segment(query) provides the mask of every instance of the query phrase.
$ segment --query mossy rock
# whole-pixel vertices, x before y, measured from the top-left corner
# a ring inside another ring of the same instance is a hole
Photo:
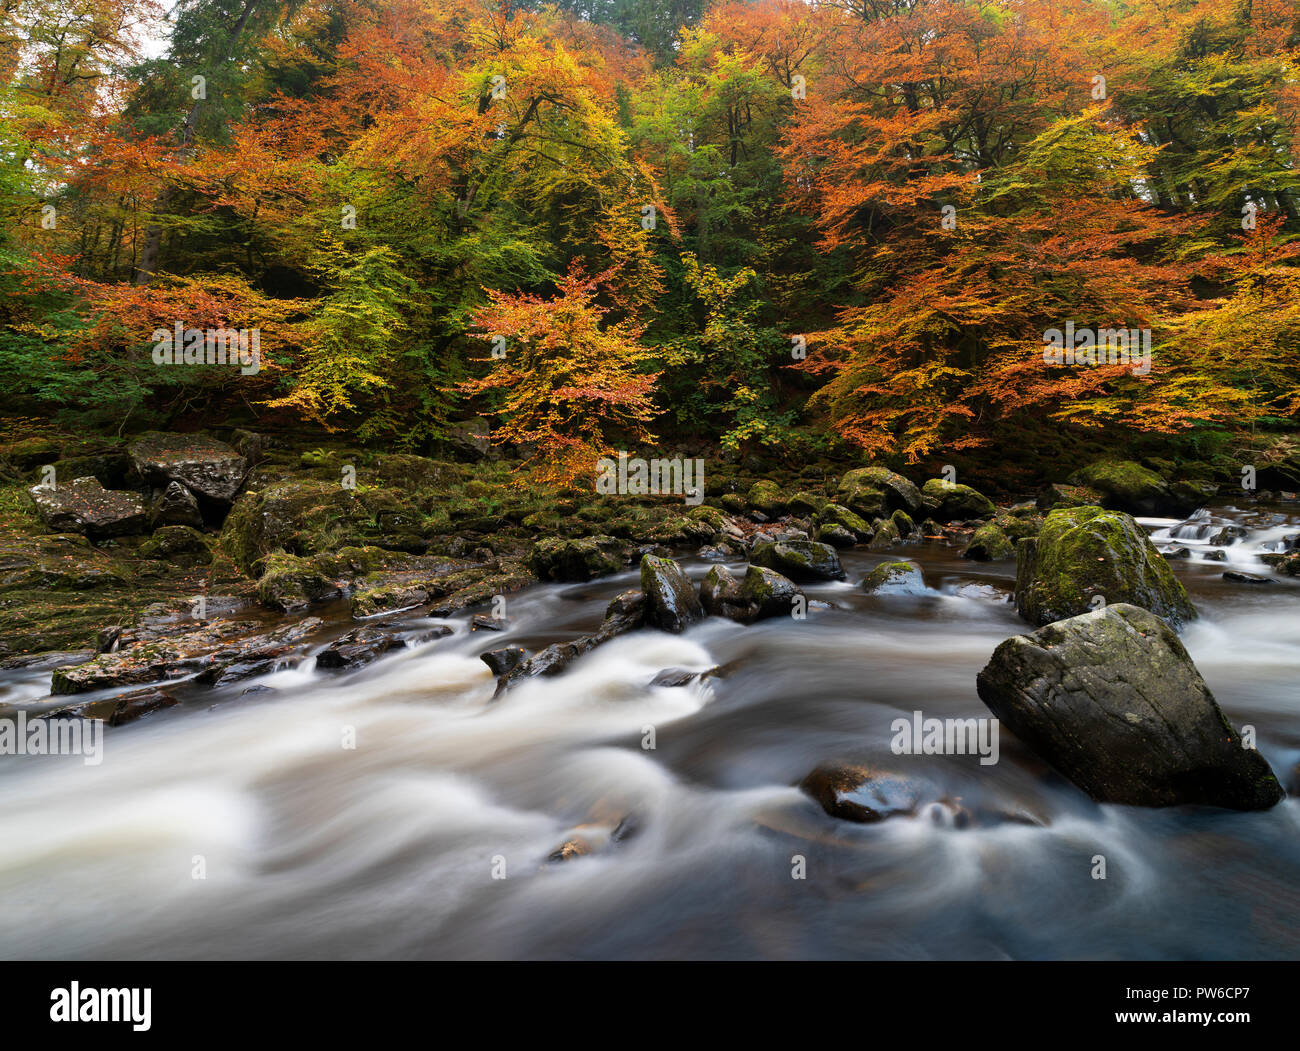
[[[872,594],[917,595],[926,593],[924,577],[920,566],[914,562],[906,560],[895,560],[881,563],[872,569],[860,584],[861,589]]]
[[[262,560],[260,577],[257,587],[258,599],[267,605],[288,612],[299,610],[314,602],[338,596],[339,590],[335,584],[324,578],[319,569],[311,560],[283,553],[273,553]]]
[[[212,559],[209,541],[199,530],[181,524],[159,527],[138,549],[138,554],[141,558],[183,561],[189,564],[209,564]]]
[[[642,558],[640,569],[641,588],[646,597],[644,619],[646,625],[679,634],[704,614],[701,602],[688,578],[675,561],[646,553]]]
[[[722,511],[717,508],[705,505],[700,505],[687,512],[686,517],[693,521],[707,525],[712,535],[722,531],[726,524],[726,517]]]
[[[613,536],[599,535],[574,539],[550,538],[539,540],[534,544],[527,561],[529,567],[541,580],[572,581],[583,581],[618,572],[624,568],[623,544]]]
[[[748,505],[744,498],[738,494],[733,492],[727,492],[720,496],[719,503],[724,510],[734,515],[740,515],[745,514],[748,510]]]
[[[996,512],[996,507],[991,500],[970,486],[941,479],[930,479],[925,482],[922,493],[927,514],[938,522],[965,521],[987,518]]]
[[[979,527],[972,536],[961,557],[979,561],[998,561],[1015,557],[1015,547],[1006,533],[997,523],[989,522]]]
[[[865,519],[843,505],[828,502],[820,510],[814,520],[814,525],[834,525],[842,528],[853,534],[858,541],[865,542],[870,541],[874,534],[872,527]]]
[[[900,538],[905,538],[910,536],[917,532],[917,526],[911,517],[905,511],[897,510],[890,517],[890,521],[895,528]]]
[[[832,522],[815,526],[813,536],[816,541],[841,549],[852,548],[857,542],[857,536],[841,525]]]
[[[877,519],[872,526],[872,537],[868,544],[869,550],[884,550],[901,542],[899,531],[892,519]]]
[[[1094,507],[1053,509],[1038,536],[1018,541],[1016,601],[1021,617],[1037,627],[1092,611],[1098,595],[1105,604],[1127,603],[1147,609],[1176,627],[1197,614],[1181,583],[1139,525],[1127,513]]]
[[[859,515],[867,518],[886,517],[897,509],[912,513],[919,511],[922,505],[922,493],[910,480],[894,471],[881,467],[866,467],[852,470],[843,475],[837,487],[835,500]]]
[[[1076,472],[1069,480],[1072,485],[1085,486],[1100,493],[1099,506],[1141,516],[1180,516],[1192,512],[1208,498],[1206,490],[1192,483],[1172,485],[1158,473],[1132,461],[1105,461],[1089,465]]]
[[[805,491],[799,491],[789,498],[787,506],[790,513],[798,516],[807,517],[817,514],[829,502],[826,497]]]
[[[778,518],[787,511],[787,502],[781,494],[781,489],[775,482],[768,480],[759,480],[752,485],[747,495],[747,500],[749,507],[761,513],[770,519]]]
[[[845,575],[834,549],[827,544],[806,540],[790,540],[758,544],[753,551],[749,560],[754,564],[772,569],[794,581],[801,582],[825,580],[843,580]]]
[[[1042,512],[1061,507],[1100,506],[1101,494],[1097,490],[1084,486],[1074,486],[1054,483],[1046,486],[1037,497],[1037,506]]]

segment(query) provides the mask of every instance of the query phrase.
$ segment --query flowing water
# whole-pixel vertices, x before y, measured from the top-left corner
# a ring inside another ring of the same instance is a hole
[[[66,756],[0,758],[0,956],[25,958],[1300,958],[1300,799],[1261,813],[1096,806],[1002,734],[1000,762],[982,766],[975,756],[894,756],[891,723],[900,716],[985,717],[974,678],[1000,640],[1027,629],[1008,602],[1015,567],[963,562],[953,547],[927,543],[893,550],[924,565],[925,595],[869,597],[855,586],[881,555],[843,552],[849,582],[808,587],[809,617],[744,626],[710,618],[680,637],[644,631],[606,643],[559,677],[527,681],[498,700],[479,652],[514,642],[533,648],[594,629],[611,596],[637,584],[633,572],[587,584],[540,586],[509,598],[507,633],[469,632],[467,616],[445,621],[456,633],[341,676],[302,667],[257,680],[275,692],[183,690],[184,704],[107,733],[101,766]],[[1300,529],[1296,515],[1221,510],[1194,523],[1146,522],[1159,543],[1188,546],[1190,558],[1173,563],[1203,615],[1183,633],[1186,646],[1234,725],[1254,725],[1260,749],[1285,782],[1300,757],[1300,586],[1281,577],[1268,587],[1224,582],[1224,568],[1267,573],[1254,557]],[[863,826],[831,818],[793,785],[820,761],[844,758],[927,779],[968,806],[1026,814],[1029,820],[959,828],[928,813]],[[48,705],[49,672],[4,672],[0,701],[34,710]],[[726,674],[674,688],[648,685],[662,668],[707,669],[722,665]],[[1244,529],[1222,564],[1202,560],[1223,523]],[[593,853],[553,864],[546,857],[579,834]],[[683,560],[697,579],[709,564]],[[1101,855],[1107,878],[1093,879]]]

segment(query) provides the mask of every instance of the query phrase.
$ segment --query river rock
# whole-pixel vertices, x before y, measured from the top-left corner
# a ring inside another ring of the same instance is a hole
[[[823,764],[814,769],[799,784],[800,789],[819,803],[828,815],[859,823],[875,823],[894,816],[910,816],[916,814],[927,795],[933,795],[926,783],[913,778],[873,770],[863,766],[838,764]]]
[[[987,518],[995,513],[996,508],[991,500],[970,486],[941,479],[931,479],[926,481],[921,491],[924,509],[928,516],[941,523]]]
[[[1039,536],[1021,539],[1017,546],[1016,603],[1021,616],[1036,627],[1089,611],[1096,595],[1110,603],[1131,603],[1150,610],[1176,626],[1195,617],[1196,612],[1181,583],[1142,529],[1129,514],[1094,507],[1058,508],[1049,514]]]
[[[198,502],[193,493],[180,483],[172,481],[168,484],[153,505],[151,513],[152,522],[155,528],[163,526],[186,526],[198,528],[202,527],[203,521]]]
[[[1172,629],[1154,613],[1130,604],[1112,604],[1102,609],[1060,621],[1001,643],[977,678],[978,694],[1000,721],[1029,747],[1097,801],[1142,806],[1201,804],[1244,810],[1269,808],[1283,797],[1282,789],[1260,752],[1244,747]]]
[[[878,564],[863,580],[860,586],[864,591],[874,594],[905,595],[920,595],[926,592],[922,570],[916,563],[906,560],[895,560]]]
[[[686,575],[674,560],[647,554],[642,557],[640,573],[641,588],[645,596],[645,622],[650,626],[674,633],[680,633],[704,615],[700,600]]]
[[[116,727],[132,722],[152,712],[174,706],[180,702],[170,692],[156,688],[152,688],[119,695],[114,697],[67,706],[50,712],[43,717],[48,719],[75,718],[103,721],[107,726]]]
[[[774,520],[786,512],[787,504],[779,486],[774,482],[767,480],[760,480],[753,484],[747,494],[747,505],[754,511],[758,512],[764,516],[764,520]]]
[[[980,561],[996,561],[1014,557],[1015,550],[1010,539],[1001,527],[996,522],[988,522],[978,528],[972,536],[970,541],[960,557]]]
[[[849,471],[840,480],[836,490],[836,503],[844,506],[863,518],[887,517],[898,509],[913,514],[922,508],[922,493],[908,478],[882,467],[866,467]]]
[[[814,525],[820,527],[835,526],[848,532],[859,542],[868,542],[872,539],[873,531],[868,521],[841,504],[826,503],[814,518]]]
[[[148,520],[143,500],[137,493],[107,490],[93,477],[81,477],[56,488],[32,487],[28,491],[40,518],[51,531],[80,533],[94,540],[142,533]]]
[[[845,574],[834,549],[829,545],[809,540],[793,540],[756,545],[751,555],[751,563],[771,569],[794,581],[801,582],[828,580],[845,580]]]
[[[411,642],[422,642],[452,634],[452,630],[444,625],[423,629],[415,634],[372,626],[353,630],[333,642],[317,654],[316,667],[322,670],[346,670],[360,667],[391,651],[408,648]]]
[[[184,435],[150,432],[135,438],[127,447],[136,471],[146,484],[164,489],[174,482],[182,484],[201,500],[207,500],[227,509],[240,490],[248,470],[248,462],[226,443],[198,435]]]
[[[536,541],[528,558],[528,566],[542,580],[567,581],[584,581],[618,572],[623,569],[625,563],[622,555],[623,543],[613,537],[599,535],[575,539],[549,538]]]
[[[1176,517],[1188,514],[1204,504],[1209,495],[1213,495],[1213,485],[1208,490],[1193,483],[1169,483],[1159,474],[1132,461],[1103,461],[1083,467],[1068,479],[1072,484],[1086,487],[1099,493],[1101,507],[1140,516],[1161,516]]]

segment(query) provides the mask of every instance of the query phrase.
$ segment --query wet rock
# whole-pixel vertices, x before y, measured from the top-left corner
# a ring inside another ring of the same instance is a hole
[[[849,532],[859,542],[868,542],[872,539],[873,531],[868,521],[842,505],[833,503],[826,503],[814,518],[814,523],[818,528],[834,526]]]
[[[856,765],[824,764],[818,766],[800,782],[799,788],[819,803],[825,812],[831,816],[858,823],[876,823],[895,816],[910,816],[916,814],[927,795],[933,793],[925,782]]]
[[[151,521],[155,528],[162,526],[179,526],[202,527],[203,521],[199,505],[193,493],[180,483],[172,481],[168,484],[154,503],[151,510]]]
[[[599,535],[577,539],[546,538],[536,542],[528,558],[528,566],[542,580],[569,581],[584,581],[621,571],[624,567],[623,544],[613,537]]]
[[[673,633],[680,633],[703,616],[702,606],[688,578],[675,561],[647,554],[643,556],[641,563],[641,588],[646,597],[645,624]]]
[[[1021,616],[1036,627],[1092,610],[1094,596],[1100,596],[1108,603],[1131,603],[1150,610],[1176,626],[1195,617],[1196,612],[1183,587],[1145,533],[1130,516],[1122,512],[1085,507],[1052,510],[1039,536],[1018,541],[1016,601]]]
[[[0,661],[0,669],[51,669],[82,664],[96,656],[94,651],[87,649],[60,651],[52,650],[38,653],[20,654],[6,657]]]
[[[547,863],[558,863],[572,860],[576,858],[589,855],[594,852],[593,846],[585,837],[576,836],[567,840],[547,857]]]
[[[1097,801],[1142,806],[1201,804],[1244,810],[1270,808],[1284,795],[1266,760],[1255,750],[1244,748],[1172,629],[1152,612],[1129,604],[1112,604],[1102,609],[1064,620],[1002,642],[976,680],[979,696],[1007,729]]]
[[[642,627],[646,622],[648,603],[647,595],[639,590],[628,590],[617,595],[608,605],[601,625],[594,637],[598,643]]]
[[[1273,583],[1273,580],[1265,576],[1237,571],[1228,571],[1223,573],[1223,579],[1233,582],[1257,585],[1268,585]]]
[[[350,608],[352,619],[361,619],[408,609],[428,603],[430,596],[426,588],[415,586],[394,585],[363,588],[352,595],[350,599]]]
[[[1182,516],[1195,510],[1202,502],[1198,491],[1184,487],[1172,488],[1161,475],[1132,461],[1104,461],[1087,466],[1071,476],[1070,482],[1075,485],[1085,486],[1101,494],[1100,505],[1109,510],[1116,510],[1139,516]]]
[[[1212,546],[1219,547],[1230,546],[1240,538],[1246,536],[1246,530],[1239,527],[1229,525],[1221,528],[1209,538],[1209,542]]]
[[[793,581],[800,582],[827,580],[845,580],[845,575],[834,549],[829,545],[807,540],[797,540],[786,542],[776,542],[757,545],[751,554],[751,563],[774,570]]]
[[[115,727],[127,724],[153,712],[177,705],[179,701],[169,692],[157,688],[130,692],[114,697],[64,707],[47,713],[44,719],[74,718],[101,720],[108,726]]]
[[[161,526],[138,550],[140,558],[161,559],[171,563],[189,566],[209,564],[212,560],[212,554],[207,541],[203,534],[193,527],[181,525]]]
[[[898,530],[892,519],[875,519],[872,524],[873,535],[867,546],[870,551],[884,550],[899,544],[901,540]]]
[[[921,491],[924,508],[928,516],[941,523],[988,518],[996,512],[996,507],[986,496],[969,486],[940,479],[931,479],[926,481]]]
[[[1015,554],[1015,550],[1010,539],[1000,526],[991,522],[979,527],[972,536],[961,557],[980,561],[994,561],[1012,558]]]
[[[776,519],[786,512],[787,504],[778,485],[774,482],[766,480],[759,480],[752,485],[747,496],[747,503],[751,509],[764,515],[766,520]]]
[[[913,519],[904,511],[897,510],[890,517],[889,521],[893,526],[898,537],[903,538],[910,537],[918,531]]]
[[[368,664],[386,653],[407,648],[412,641],[427,641],[452,634],[451,629],[444,626],[423,629],[413,637],[409,634],[375,626],[356,629],[339,638],[317,654],[316,669],[333,670],[349,670]]]
[[[923,574],[920,566],[909,560],[897,560],[878,564],[863,580],[860,586],[864,591],[874,594],[903,595],[921,595],[926,593]]]
[[[471,617],[470,627],[471,631],[485,630],[490,631],[500,631],[505,630],[507,623],[505,619],[479,612]]]
[[[1184,546],[1175,546],[1167,548],[1160,549],[1161,553],[1166,560],[1183,559],[1181,560],[1190,559],[1190,550]]]
[[[126,651],[100,655],[83,664],[56,669],[52,678],[51,691],[52,695],[68,695],[106,688],[144,684],[181,676],[199,668],[202,662],[197,655],[186,655],[176,645],[165,643],[148,643],[135,646]]]
[[[1226,552],[1222,550],[1211,550],[1204,552],[1202,557],[1205,561],[1226,562]]]
[[[668,668],[661,671],[655,675],[648,685],[650,687],[676,688],[686,686],[700,677],[701,673],[681,668]]]
[[[205,500],[227,509],[240,490],[248,470],[248,462],[226,443],[198,435],[183,435],[152,432],[140,436],[129,443],[127,449],[137,473],[146,484],[165,489],[173,482],[180,483],[201,501]]]
[[[863,518],[887,517],[898,509],[913,514],[922,509],[922,494],[912,482],[902,475],[882,467],[867,467],[849,471],[840,480],[836,490],[836,503],[844,506]]]
[[[722,566],[713,566],[705,577],[701,585],[700,596],[702,608],[706,615],[741,620],[745,613],[745,605],[740,596],[740,580],[729,570]]]
[[[312,560],[281,553],[275,553],[267,557],[260,565],[262,571],[257,587],[258,599],[266,605],[288,612],[299,611],[312,603],[341,596],[341,590],[336,581],[328,580]]]
[[[32,487],[28,492],[42,521],[51,531],[80,533],[94,540],[142,533],[146,525],[147,515],[143,500],[138,494],[104,489],[98,480],[92,477],[82,477],[56,488]]]
[[[507,675],[521,664],[527,657],[527,651],[521,647],[515,646],[509,646],[488,651],[480,655],[480,659],[486,664],[493,675],[499,677]]]
[[[844,527],[834,523],[827,523],[815,527],[814,537],[818,542],[828,544],[836,548],[843,549],[853,547],[857,542],[857,537]]]
[[[123,629],[118,625],[111,625],[100,630],[97,637],[96,654],[105,654],[114,652],[118,647]]]

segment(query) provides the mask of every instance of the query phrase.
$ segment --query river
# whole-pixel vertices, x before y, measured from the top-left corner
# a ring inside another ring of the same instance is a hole
[[[642,631],[600,646],[559,677],[527,681],[497,700],[479,652],[512,642],[533,648],[593,630],[611,596],[637,584],[633,571],[587,584],[543,585],[509,597],[507,632],[469,631],[468,616],[444,620],[456,633],[343,675],[302,666],[257,680],[275,691],[179,689],[183,704],[107,732],[102,765],[66,756],[0,758],[0,955],[9,958],[562,958],[1214,959],[1300,957],[1300,799],[1260,813],[1098,806],[1040,765],[1004,732],[999,763],[982,766],[974,756],[894,756],[890,725],[899,716],[986,717],[974,679],[1000,640],[1027,629],[1008,602],[1015,565],[963,562],[955,547],[927,543],[893,550],[922,564],[928,590],[913,597],[866,596],[855,585],[884,554],[842,552],[847,583],[808,586],[809,617],[743,626],[711,618],[679,637]],[[1172,562],[1202,614],[1182,639],[1234,726],[1254,725],[1260,749],[1285,783],[1300,757],[1300,585],[1283,577],[1264,587],[1223,581],[1225,568],[1266,573],[1254,557],[1300,527],[1292,511],[1219,510],[1191,525],[1147,520],[1157,542],[1187,545],[1191,558]],[[819,761],[845,758],[928,779],[968,806],[1018,814],[1022,820],[957,827],[929,812],[864,826],[833,819],[794,786]],[[48,705],[49,672],[0,672],[0,701],[34,710]],[[1211,533],[1225,522],[1246,530],[1222,564],[1203,560]],[[681,688],[648,685],[663,668],[725,671]],[[554,864],[545,859],[574,834],[584,836],[594,852]],[[688,557],[682,563],[697,580],[710,564]]]

